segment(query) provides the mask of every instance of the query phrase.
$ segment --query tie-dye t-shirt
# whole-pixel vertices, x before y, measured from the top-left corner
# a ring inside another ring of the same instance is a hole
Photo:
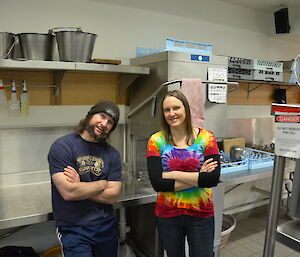
[[[198,136],[192,145],[184,149],[179,149],[168,143],[165,138],[163,132],[158,132],[152,135],[148,141],[147,158],[151,156],[162,157],[162,167],[164,172],[171,171],[199,171],[204,161],[204,157],[210,155],[219,154],[219,152],[216,140],[212,132],[201,128]],[[207,188],[194,187],[185,190],[173,192],[159,192],[157,198],[155,210],[156,217],[173,217],[181,215],[188,215],[198,217],[209,217],[214,215],[214,209],[212,199],[212,188]]]

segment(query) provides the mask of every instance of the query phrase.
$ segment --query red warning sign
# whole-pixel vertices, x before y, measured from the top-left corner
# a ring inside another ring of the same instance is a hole
[[[296,123],[300,123],[300,116],[296,115],[276,115],[275,118],[275,122],[283,122]]]

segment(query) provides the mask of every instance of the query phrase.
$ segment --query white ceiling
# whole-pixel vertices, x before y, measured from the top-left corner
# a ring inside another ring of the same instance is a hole
[[[298,0],[219,0],[221,1],[245,7],[264,12],[271,13],[275,12],[281,8],[287,7],[291,9],[294,8],[300,8],[300,1]]]

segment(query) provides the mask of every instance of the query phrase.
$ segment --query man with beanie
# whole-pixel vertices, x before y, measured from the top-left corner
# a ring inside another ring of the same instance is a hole
[[[108,143],[107,140],[110,134],[115,128],[118,122],[120,113],[117,105],[110,101],[100,101],[92,107],[84,119],[80,121],[75,133],[68,134],[56,140],[52,145],[48,155],[49,168],[51,176],[53,216],[57,227],[57,235],[62,247],[63,257],[116,257],[118,250],[118,221],[114,214],[113,205],[116,201],[121,189],[121,160],[119,152]]]

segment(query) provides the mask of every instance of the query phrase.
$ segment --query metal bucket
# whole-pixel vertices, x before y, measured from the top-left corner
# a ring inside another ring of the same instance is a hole
[[[56,31],[53,31],[60,28],[55,28],[50,31],[55,35],[57,43],[60,61],[73,62],[90,62],[92,55],[95,42],[97,35],[92,33],[84,32],[79,28],[76,27],[74,31],[66,30],[54,32]]]
[[[16,40],[16,35],[12,33],[4,32],[0,32],[0,58],[3,59],[12,59],[14,54],[14,48]]]
[[[30,33],[19,33],[18,36],[21,48],[22,54],[25,59],[32,60],[41,60],[48,61],[52,60],[53,44],[53,36],[52,34]]]
[[[221,236],[221,240],[220,249],[224,248],[229,238],[231,232],[235,229],[236,225],[236,221],[235,217],[229,214],[223,214],[222,227]]]

